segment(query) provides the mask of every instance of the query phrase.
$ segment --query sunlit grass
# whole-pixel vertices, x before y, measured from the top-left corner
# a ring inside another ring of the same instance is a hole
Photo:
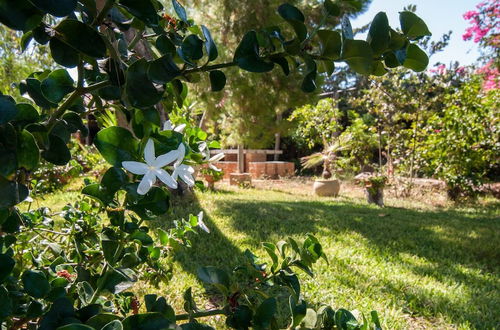
[[[196,193],[192,198],[175,200],[174,214],[150,224],[153,227],[170,227],[171,220],[204,210],[206,223],[212,230],[211,234],[202,233],[192,237],[193,247],[179,252],[176,256],[174,277],[169,285],[163,286],[157,293],[165,296],[178,309],[182,309],[182,293],[191,285],[199,296],[205,291],[195,276],[198,266],[213,265],[230,270],[241,262],[242,252],[248,248],[260,255],[265,255],[260,243],[264,241],[275,242],[288,236],[301,240],[308,233],[315,234],[323,245],[330,262],[321,261],[315,266],[316,276],[312,279],[302,275],[304,297],[312,303],[320,302],[365,313],[375,310],[379,312],[386,329],[440,328],[481,329],[497,327],[500,323],[500,211],[494,207],[454,209],[440,208],[422,202],[414,203],[408,200],[388,199],[385,210],[369,206],[358,196],[346,196],[336,199],[318,198],[305,193],[249,189],[245,190],[230,189],[217,192]],[[78,192],[46,196],[47,203],[59,206],[76,200]],[[140,284],[137,288],[141,294],[152,289]],[[219,329],[224,323],[211,320]],[[207,301],[198,297],[202,309]]]

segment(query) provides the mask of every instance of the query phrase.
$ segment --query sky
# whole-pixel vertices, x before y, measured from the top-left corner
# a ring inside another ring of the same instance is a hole
[[[413,4],[417,6],[417,10],[416,14],[424,20],[433,34],[432,40],[438,40],[445,33],[451,30],[453,31],[449,46],[445,48],[443,52],[438,53],[431,58],[431,65],[438,62],[448,64],[453,61],[459,61],[461,65],[473,64],[479,56],[478,47],[471,41],[462,41],[462,35],[469,24],[461,17],[465,12],[475,9],[476,4],[480,2],[479,0],[373,0],[367,12],[352,21],[353,27],[360,27],[370,22],[377,13],[384,10],[388,16],[390,25],[394,27],[399,27],[399,13],[406,5]]]

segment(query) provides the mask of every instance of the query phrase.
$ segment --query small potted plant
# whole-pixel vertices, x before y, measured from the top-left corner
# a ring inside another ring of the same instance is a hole
[[[355,180],[365,188],[365,193],[367,200],[368,204],[375,204],[381,207],[384,207],[384,188],[387,183],[387,177],[385,176],[372,173],[361,173],[355,177]]]
[[[347,149],[351,140],[349,135],[342,135],[337,138],[335,142],[326,146],[322,152],[316,153],[302,158],[301,160],[304,168],[313,168],[320,165],[323,165],[322,179],[316,179],[313,185],[313,190],[316,195],[321,196],[330,196],[334,197],[338,196],[340,189],[340,181],[334,176],[336,160],[338,159],[337,153]]]
[[[223,179],[224,173],[222,170],[215,170],[210,167],[205,167],[200,170],[200,172],[203,176],[207,184],[207,188],[213,190],[215,186],[214,186],[216,181],[217,182]]]

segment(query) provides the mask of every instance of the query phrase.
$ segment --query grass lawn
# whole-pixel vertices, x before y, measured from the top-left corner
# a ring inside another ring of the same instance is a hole
[[[196,278],[197,266],[212,265],[231,270],[239,261],[244,250],[248,248],[261,256],[265,255],[260,243],[264,241],[275,242],[289,236],[302,240],[307,233],[312,233],[320,240],[330,261],[329,266],[322,260],[315,266],[316,276],[312,279],[302,275],[303,292],[307,301],[328,303],[336,308],[357,309],[365,314],[377,309],[385,327],[389,329],[429,328],[490,329],[500,326],[500,215],[498,204],[488,207],[461,209],[439,208],[423,202],[414,202],[407,200],[387,199],[388,206],[383,209],[367,206],[358,194],[346,194],[337,199],[319,198],[308,194],[310,186],[304,185],[303,189],[284,191],[248,189],[240,190],[223,186],[219,192],[198,193],[188,200],[177,201],[176,213],[151,225],[169,227],[170,220],[203,210],[206,215],[204,220],[213,232],[193,237],[193,247],[179,252],[176,257],[174,277],[169,285],[163,286],[158,293],[167,297],[179,309],[182,305],[182,294],[190,285],[198,295],[205,291]],[[77,199],[78,193],[47,196],[47,203],[60,206]],[[139,292],[148,289],[139,286]],[[215,323],[219,329],[224,326]]]

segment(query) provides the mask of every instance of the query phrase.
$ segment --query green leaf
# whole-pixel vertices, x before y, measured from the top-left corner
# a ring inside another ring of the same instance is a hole
[[[31,104],[25,103],[20,103],[16,105],[17,107],[18,112],[14,120],[22,126],[23,126],[30,123],[34,123],[39,121],[40,116],[38,112]]]
[[[149,330],[168,329],[172,325],[170,321],[160,313],[147,313],[134,315],[128,317],[123,320],[123,330]]]
[[[351,23],[349,18],[347,15],[343,15],[343,16],[341,20],[342,36],[344,40],[350,40],[354,39],[354,35]]]
[[[383,61],[375,61],[373,65],[373,68],[372,75],[378,76],[382,76],[386,74],[387,72],[387,70],[382,62]]]
[[[0,208],[9,208],[18,204],[23,201],[28,197],[29,193],[27,187],[21,184],[14,182],[8,180],[0,176]]]
[[[165,214],[168,210],[170,205],[170,201],[169,196],[164,190],[158,187],[153,187],[146,195],[142,197],[137,194],[137,184],[126,185],[127,194],[126,199],[127,205],[127,209],[131,210],[137,214],[142,218],[146,219],[152,217],[152,215],[157,216]]]
[[[205,40],[205,48],[208,55],[208,60],[210,61],[214,61],[218,56],[218,51],[215,42],[214,42],[210,32],[204,25],[201,26]]]
[[[417,39],[426,36],[430,36],[433,34],[429,30],[426,24],[422,19],[412,12],[408,11],[400,12],[400,20],[401,28],[403,32],[408,38],[413,39]]]
[[[59,327],[55,330],[95,330],[95,329],[89,326],[82,324],[77,323],[74,323]]]
[[[314,92],[315,89],[316,91],[316,84],[317,66],[315,61],[309,58],[307,59],[306,60],[307,72],[304,78],[302,83],[301,88],[305,93],[310,93]]]
[[[63,115],[62,119],[67,123],[68,131],[69,129],[71,133],[77,133],[75,132],[80,131],[82,136],[87,136],[88,134],[88,129],[86,125],[84,124],[82,119],[80,115],[72,111],[68,111]]]
[[[101,330],[123,330],[123,326],[120,320],[114,320],[107,324],[103,327],[102,326]]]
[[[340,6],[332,1],[333,0],[325,0],[324,3],[324,7],[327,14],[328,12],[328,15],[337,17],[340,16],[341,10]]]
[[[57,17],[62,17],[70,15],[76,8],[77,0],[30,0],[30,2],[34,4],[37,8],[45,12]]]
[[[144,59],[140,59],[133,63],[128,69],[125,89],[129,100],[132,106],[139,108],[147,108],[155,105],[162,99],[163,91],[158,90],[148,76],[148,62]]]
[[[71,159],[71,154],[65,142],[59,137],[50,133],[49,138],[49,148],[43,151],[41,155],[47,161],[56,165],[64,165],[68,163]]]
[[[343,46],[342,53],[342,59],[346,61],[350,68],[356,72],[361,74],[368,75],[372,73],[373,65],[373,52],[370,46],[366,41],[360,40],[356,40],[346,39]]]
[[[36,104],[42,108],[53,108],[57,107],[57,104],[50,101],[46,99],[41,90],[41,82],[34,78],[27,78],[24,82],[20,84],[20,88],[22,88],[28,93],[30,97]]]
[[[221,285],[226,288],[229,288],[230,284],[230,280],[229,276],[225,271],[215,267],[211,266],[208,266],[199,268],[197,274],[200,280],[208,284],[217,285]]]
[[[154,243],[153,239],[147,233],[141,230],[137,230],[127,237],[131,240],[136,240],[140,242],[143,246],[148,246]]]
[[[49,41],[49,46],[51,53],[52,57],[56,63],[68,68],[73,68],[77,66],[79,62],[80,58],[78,52],[71,47],[65,43],[54,37]]]
[[[133,15],[145,23],[148,27],[155,27],[159,25],[159,17],[156,9],[151,0],[119,0],[119,4],[123,7]]]
[[[20,43],[22,52],[24,53],[33,39],[33,32],[31,31],[27,31],[29,32],[24,33],[22,37],[21,38]]]
[[[43,298],[49,293],[50,289],[50,285],[44,273],[40,271],[28,270],[23,273],[22,278],[23,287],[27,294],[35,298]]]
[[[347,310],[343,309],[340,309],[335,312],[335,322],[338,328],[343,329],[348,329],[348,323],[357,321],[353,314]]]
[[[112,266],[114,266],[117,260],[120,256],[116,254],[120,247],[120,243],[118,241],[112,240],[102,240],[101,243],[103,254],[106,261]]]
[[[341,54],[342,44],[341,37],[340,33],[336,31],[324,30],[320,30],[316,33],[320,41],[320,54],[325,57],[327,57],[333,60],[339,59]]]
[[[16,106],[15,102],[12,98],[12,97],[4,95],[0,95],[0,125],[2,125],[10,121],[15,118],[18,114],[18,110]]]
[[[116,268],[108,270],[105,276],[101,277],[97,280],[97,285],[105,289],[114,294],[117,294],[126,290],[133,286],[137,280],[135,273],[131,269],[125,268]]]
[[[14,0],[0,0],[0,22],[10,28],[16,30],[20,30],[26,32],[31,30],[37,26],[42,20],[43,16],[41,12],[28,1]]]
[[[408,39],[405,36],[398,32],[392,29],[390,29],[390,38],[389,47],[390,49],[395,51],[397,50],[404,49],[407,43],[408,43]]]
[[[188,23],[188,19],[187,16],[186,11],[182,5],[176,0],[172,0],[172,4],[175,11],[177,15],[184,23]]]
[[[384,54],[384,62],[386,67],[390,68],[394,68],[400,66],[401,64],[398,59],[394,52],[390,51]]]
[[[422,50],[415,44],[409,44],[406,51],[406,58],[402,65],[405,67],[411,69],[416,72],[424,71],[429,63],[429,59],[426,53]]]
[[[41,90],[45,98],[51,102],[55,103],[59,103],[65,96],[75,90],[74,85],[73,87],[74,82],[68,72],[64,69],[59,69],[50,73],[48,77],[42,81],[41,86]]]
[[[181,72],[173,60],[172,55],[168,54],[164,56],[151,62],[150,62],[148,70],[148,75],[151,80],[157,83],[163,84],[171,81],[177,77]]]
[[[214,330],[214,328],[208,325],[199,323],[197,322],[189,322],[191,323],[186,323],[181,325],[181,329],[184,330]]]
[[[18,136],[18,148],[17,153],[18,167],[26,169],[30,171],[35,169],[38,165],[40,160],[40,152],[37,144],[36,143],[35,139],[31,133],[23,129]]]
[[[2,301],[2,307],[0,310],[0,320],[4,320],[3,319],[8,317],[9,316],[13,313],[13,309],[12,302],[9,296],[9,293],[6,288],[2,285],[0,285],[0,301]]]
[[[130,131],[124,128],[114,126],[102,130],[97,134],[94,142],[97,148],[106,161],[112,165],[117,167],[121,167],[123,161],[130,161],[135,159],[138,147],[137,139],[135,139]]]
[[[315,328],[317,321],[317,316],[316,312],[312,309],[310,308],[308,308],[306,312],[306,315],[302,322],[302,327],[307,329],[311,329]]]
[[[291,327],[294,328],[300,325],[300,324],[305,317],[306,316],[307,308],[307,304],[302,300],[301,299],[300,304],[296,304],[296,300],[293,296],[289,296],[289,303],[291,314],[292,319],[292,323]]]
[[[182,43],[181,48],[182,52],[187,58],[191,60],[196,60],[194,61],[201,59],[203,56],[203,47],[204,43],[203,42],[197,35],[192,34],[188,36],[187,36]]]
[[[235,52],[234,60],[238,65],[241,68],[250,72],[261,73],[271,71],[274,67],[274,63],[267,62],[259,57],[259,47],[257,39],[257,35],[255,31],[247,32],[238,46]]]
[[[13,260],[12,257],[5,254],[0,254],[0,283],[4,282],[7,277],[8,277],[14,268],[15,264],[14,258]]]
[[[128,180],[126,173],[120,168],[116,167],[112,167],[107,170],[101,180],[101,185],[107,189],[107,191],[114,193],[120,189]]]
[[[104,58],[106,55],[106,46],[103,39],[99,33],[88,25],[73,19],[66,19],[59,23],[55,28],[56,34],[59,39],[76,50],[88,56],[95,58]]]
[[[116,320],[118,320],[121,318],[117,315],[113,314],[102,313],[104,314],[99,314],[92,317],[85,322],[88,325],[94,328],[95,329],[101,329],[108,324]]]
[[[213,70],[215,71],[210,71],[209,75],[211,84],[211,88],[212,92],[217,92],[223,90],[226,84],[226,77],[224,73],[222,71],[218,70]]]
[[[168,235],[166,231],[160,228],[158,230],[158,237],[160,241],[161,244],[165,246],[168,245],[169,241],[169,239]]]
[[[287,61],[286,57],[276,56],[272,57],[271,56],[271,61],[274,63],[278,64],[282,69],[284,74],[287,76],[290,74],[290,70],[288,61]]]
[[[41,24],[33,30],[32,29],[33,37],[39,44],[43,45],[47,44],[50,41],[51,37],[49,28],[44,25],[45,24]]]
[[[375,55],[379,55],[385,52],[389,46],[390,36],[389,24],[387,16],[385,12],[379,12],[375,17],[372,22],[368,34],[367,41],[370,45]]]
[[[248,306],[244,305],[238,305],[235,309],[232,315],[228,316],[226,323],[229,327],[236,329],[246,329],[250,328],[252,320],[253,312]]]
[[[157,49],[163,54],[165,55],[169,54],[173,57],[176,53],[176,48],[174,44],[168,37],[164,35],[160,35],[156,40],[155,44]]]
[[[260,304],[255,313],[253,320],[254,327],[262,329],[269,329],[274,318],[274,316],[277,310],[277,304],[276,299],[273,297],[265,300]]]
[[[305,22],[305,18],[302,12],[296,7],[288,3],[283,3],[285,4],[280,5],[278,9],[278,12],[283,19],[288,20],[295,20],[299,21],[303,23]]]

